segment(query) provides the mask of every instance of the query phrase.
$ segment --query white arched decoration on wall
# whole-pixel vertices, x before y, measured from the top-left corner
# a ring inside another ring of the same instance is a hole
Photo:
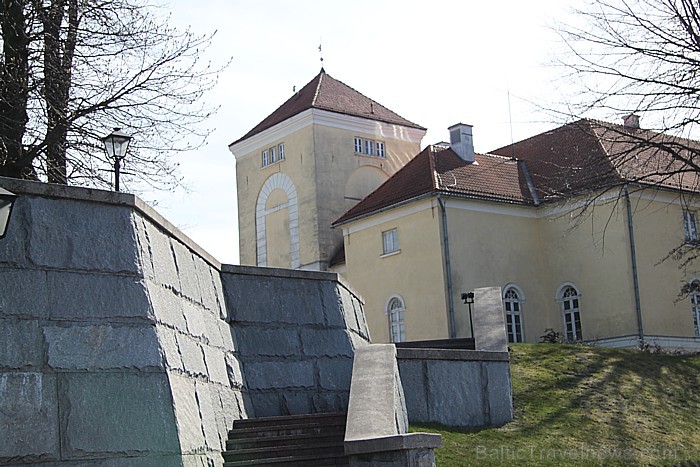
[[[285,174],[278,172],[269,177],[265,182],[258,196],[256,207],[256,220],[257,266],[267,266],[267,253],[266,216],[281,209],[288,208],[289,214],[290,250],[291,268],[296,268],[300,267],[299,238],[298,205],[296,189],[291,179]],[[287,202],[269,209],[265,208],[268,197],[276,189],[280,189],[284,191],[287,197]]]

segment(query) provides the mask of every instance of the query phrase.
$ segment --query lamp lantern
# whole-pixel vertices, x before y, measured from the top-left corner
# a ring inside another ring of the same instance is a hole
[[[119,191],[120,171],[121,160],[125,157],[127,149],[132,137],[123,133],[120,128],[114,128],[110,134],[102,138],[106,153],[110,158],[114,160],[115,182],[115,191]]]
[[[13,193],[0,187],[0,239],[4,238],[6,234],[10,218],[11,213],[17,196]]]

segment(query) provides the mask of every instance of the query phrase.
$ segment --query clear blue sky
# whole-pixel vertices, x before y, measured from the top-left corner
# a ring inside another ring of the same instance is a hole
[[[187,189],[169,193],[144,193],[141,197],[223,263],[238,264],[238,236],[234,158],[226,148],[291,96],[293,87],[300,88],[317,74],[321,65],[318,47],[322,42],[325,71],[410,120],[429,128],[423,145],[448,139],[447,127],[458,122],[473,124],[476,152],[485,152],[511,143],[511,132],[516,141],[558,125],[557,118],[537,107],[553,107],[561,92],[554,83],[558,69],[549,65],[558,46],[558,36],[549,28],[557,21],[568,21],[572,3],[552,0],[481,2],[466,1],[298,0],[231,1],[227,0],[174,0],[164,9],[172,11],[174,25],[202,33],[218,30],[213,44],[204,57],[216,62],[234,59],[207,100],[222,107],[206,126],[214,130],[206,148],[178,156]]]

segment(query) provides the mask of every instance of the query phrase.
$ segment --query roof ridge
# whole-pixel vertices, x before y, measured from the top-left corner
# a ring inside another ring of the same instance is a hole
[[[311,102],[311,107],[316,107],[316,102],[320,92],[321,85],[323,81],[323,79],[326,73],[325,72],[322,67],[322,71],[319,74],[319,79],[316,88],[314,96]]]

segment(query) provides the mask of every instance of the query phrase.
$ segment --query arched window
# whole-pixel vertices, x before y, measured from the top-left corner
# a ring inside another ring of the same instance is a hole
[[[694,328],[696,336],[700,336],[700,281],[693,281],[691,285],[690,300],[691,298],[691,309],[693,317]]]
[[[522,319],[522,307],[523,297],[516,287],[512,286],[506,288],[503,298],[503,302],[505,313],[508,342],[513,343],[523,342]]]
[[[575,341],[582,340],[582,333],[580,313],[580,294],[574,286],[570,285],[567,285],[561,288],[559,300],[561,303],[564,321],[565,335],[567,341]]]
[[[401,342],[405,341],[405,334],[404,315],[405,307],[403,301],[398,297],[392,297],[389,301],[387,307],[387,313],[389,318],[390,336],[391,342]]]

